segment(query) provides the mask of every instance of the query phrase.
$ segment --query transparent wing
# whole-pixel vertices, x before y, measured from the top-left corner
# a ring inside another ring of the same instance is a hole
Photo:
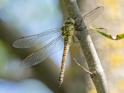
[[[46,59],[47,57],[60,50],[64,47],[63,40],[62,36],[60,34],[60,36],[51,41],[51,42],[42,48],[37,50],[31,54],[23,60],[23,65],[27,67],[31,67],[32,66],[40,63]]]
[[[33,46],[43,42],[45,42],[45,44],[47,44],[54,38],[60,35],[61,34],[60,29],[61,28],[57,29],[53,29],[45,32],[41,32],[43,33],[33,35],[22,37],[18,39],[13,43],[13,47],[18,48],[29,48],[33,47]]]
[[[102,6],[98,7],[92,10],[88,13],[83,16],[83,18],[85,22],[87,25],[91,23],[93,22],[91,21],[94,21],[97,17],[103,13],[104,8],[105,7]]]

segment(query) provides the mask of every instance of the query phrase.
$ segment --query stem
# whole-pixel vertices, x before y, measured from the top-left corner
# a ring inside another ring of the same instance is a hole
[[[87,73],[91,75],[94,73],[91,72],[80,64],[79,64],[75,58],[73,58],[73,59],[77,66],[78,66]]]
[[[90,72],[96,72],[94,77],[92,77],[92,79],[96,88],[97,93],[108,93],[107,84],[106,78],[102,67],[99,59],[97,54],[93,43],[89,34],[88,35],[88,31],[84,22],[81,16],[80,11],[76,2],[76,0],[63,0],[64,5],[65,3],[66,9],[68,12],[69,17],[71,17],[75,19],[79,18],[78,19],[77,21],[76,19],[76,26],[79,27],[80,25],[79,31],[80,29],[79,34],[77,34],[78,39],[80,39],[79,41],[85,57],[89,68]]]

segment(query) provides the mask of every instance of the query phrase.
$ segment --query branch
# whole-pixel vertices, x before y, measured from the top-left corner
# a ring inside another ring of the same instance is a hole
[[[69,17],[73,17],[71,18],[75,19],[76,23],[76,27],[80,27],[77,29],[80,30],[78,34],[77,35],[78,38],[82,49],[88,65],[90,72],[95,72],[95,74],[92,78],[93,81],[97,91],[97,93],[108,93],[107,84],[106,78],[102,67],[99,59],[94,46],[90,36],[88,33],[88,31],[84,22],[81,16],[80,11],[77,4],[75,0],[63,0],[66,7],[66,9],[68,12]]]

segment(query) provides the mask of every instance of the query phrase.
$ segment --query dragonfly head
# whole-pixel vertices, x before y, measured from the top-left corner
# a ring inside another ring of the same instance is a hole
[[[75,24],[75,20],[72,18],[70,17],[69,16],[65,22],[65,25],[74,25]]]

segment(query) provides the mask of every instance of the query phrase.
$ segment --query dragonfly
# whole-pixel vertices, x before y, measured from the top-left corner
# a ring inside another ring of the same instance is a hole
[[[30,67],[38,64],[44,61],[48,56],[52,55],[55,51],[54,52],[53,48],[57,48],[58,45],[59,47],[60,42],[63,42],[64,43],[63,56],[62,54],[61,66],[59,80],[59,86],[61,86],[63,82],[65,69],[65,66],[69,49],[73,41],[73,37],[75,36],[75,33],[74,33],[76,29],[75,26],[75,20],[72,18],[68,17],[65,21],[62,27],[61,28],[53,29],[37,34],[33,35],[26,36],[19,38],[18,39],[14,41],[13,46],[13,47],[18,48],[29,48],[33,47],[38,44],[43,42],[41,41],[44,39],[48,40],[49,39],[51,40],[48,41],[46,45],[42,46],[36,50],[24,59],[23,62],[24,65]],[[102,13],[103,9],[103,6],[99,6],[101,7],[98,7],[92,10],[83,16],[82,17],[86,22],[87,23],[91,23],[91,20],[94,20],[96,17],[97,16],[101,13]],[[50,39],[50,34],[51,36],[52,34],[54,38],[52,38]]]

